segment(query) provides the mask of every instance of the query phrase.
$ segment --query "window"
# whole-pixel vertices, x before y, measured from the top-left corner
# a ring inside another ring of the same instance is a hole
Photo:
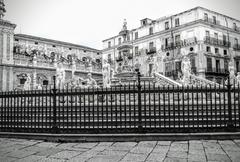
[[[208,14],[206,13],[204,13],[204,20],[207,21],[208,21]]]
[[[216,72],[220,72],[220,60],[216,59]]]
[[[214,37],[217,41],[218,39],[218,33],[214,33]]]
[[[109,40],[108,44],[108,48],[112,47],[111,46],[111,42]]]
[[[52,47],[56,47],[56,45],[52,45]]]
[[[224,35],[223,33],[223,44],[226,45],[227,41],[226,43],[227,39],[226,35]]]
[[[175,27],[178,27],[180,25],[179,20],[179,18],[176,18],[175,21]]]
[[[154,47],[154,42],[150,42],[149,45],[149,49],[153,49]]]
[[[175,42],[180,42],[180,35],[176,35],[175,38]]]
[[[141,24],[146,25],[146,20],[145,20],[141,22],[143,23]]]
[[[210,37],[210,32],[208,31],[206,31],[206,37]]]
[[[121,38],[118,38],[118,43],[120,46],[121,42]]]
[[[135,39],[138,39],[138,32],[135,32]]]
[[[233,23],[233,28],[236,32],[237,29],[237,27],[236,23]]]
[[[168,46],[168,38],[165,38],[165,46]]]
[[[152,35],[153,33],[153,27],[150,27],[149,30],[149,35]]]
[[[139,46],[135,46],[135,54],[138,54],[139,51],[137,50],[139,50],[138,47]]]
[[[207,52],[211,52],[211,47],[209,46],[207,46],[206,49]]]
[[[217,48],[215,48],[215,53],[218,54],[219,54],[219,49]]]
[[[111,59],[111,54],[108,54],[108,59]]]
[[[169,22],[165,22],[165,30],[168,30],[169,28]]]
[[[238,39],[236,37],[234,40],[234,44],[237,45],[238,43]]]
[[[224,55],[227,55],[227,50],[225,48],[223,51]]]
[[[216,24],[217,24],[216,17],[217,16],[213,16],[213,23]]]
[[[207,71],[212,71],[212,58],[207,58]]]

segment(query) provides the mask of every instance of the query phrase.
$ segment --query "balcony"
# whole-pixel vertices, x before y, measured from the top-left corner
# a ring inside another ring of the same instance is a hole
[[[209,23],[212,24],[216,25],[220,25],[220,21],[218,20],[215,21],[211,18],[206,18],[208,19],[204,19],[204,21]]]
[[[116,61],[119,62],[123,61],[123,60],[122,56],[120,56],[116,58]]]
[[[233,49],[236,51],[240,51],[240,44],[234,44]]]
[[[216,46],[225,47],[229,48],[231,45],[231,43],[225,40],[222,40],[211,37],[206,36],[204,39],[204,43]]]
[[[214,68],[207,68],[205,71],[206,74],[213,75],[221,75],[225,76],[229,74],[228,69]]]
[[[153,47],[147,50],[146,49],[146,53],[147,55],[156,53],[156,47]]]
[[[193,45],[197,43],[197,38],[195,37],[191,37],[193,38],[190,38],[182,40],[177,41],[173,43],[173,42],[170,43],[166,45],[162,45],[161,49],[164,51],[167,51],[172,50],[177,48],[181,48],[185,46],[188,46]]]

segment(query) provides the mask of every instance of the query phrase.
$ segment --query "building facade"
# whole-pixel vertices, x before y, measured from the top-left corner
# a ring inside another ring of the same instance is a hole
[[[121,32],[116,36],[103,40],[103,59],[108,60],[115,73],[119,73],[122,69],[123,64],[127,63],[133,68],[139,68],[143,76],[151,76],[155,72],[161,73],[176,80],[181,78],[182,71],[182,60],[184,56],[188,56],[191,61],[192,72],[207,79],[221,83],[222,83],[228,74],[229,61],[231,61],[234,65],[235,73],[240,72],[240,47],[239,43],[240,37],[240,21],[225,15],[201,7],[197,7],[178,14],[160,18],[156,20],[152,20],[148,18],[142,19],[140,27],[130,30],[126,30],[128,34],[126,39],[124,42]],[[122,44],[131,45],[132,48],[126,53],[124,53],[118,48],[124,45]]]
[[[44,38],[21,34],[14,34],[14,30],[16,25],[8,21],[2,19],[4,15],[5,10],[3,1],[0,2],[0,91],[7,91],[17,89],[21,89],[24,85],[28,77],[30,78],[30,85],[31,89],[35,89],[38,87],[44,87],[49,85],[53,83],[53,77],[56,73],[57,69],[61,66],[65,69],[65,80],[67,81],[75,76],[83,78],[86,78],[88,73],[92,73],[92,77],[97,80],[102,80],[102,66],[101,51],[99,50],[80,45],[73,44]]]

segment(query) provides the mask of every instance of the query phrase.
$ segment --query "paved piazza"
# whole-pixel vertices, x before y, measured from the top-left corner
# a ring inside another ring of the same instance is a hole
[[[0,138],[0,162],[36,162],[34,161],[41,162],[79,162],[83,161],[92,162],[124,162],[126,161],[139,162],[137,161],[154,162],[162,161],[167,162],[202,162],[206,161],[213,162],[219,161],[224,162],[232,161],[236,162],[240,162],[240,140],[231,140],[219,141],[215,140],[183,141],[153,141],[131,142],[107,142],[85,143],[55,143],[36,140],[11,139],[5,138]]]

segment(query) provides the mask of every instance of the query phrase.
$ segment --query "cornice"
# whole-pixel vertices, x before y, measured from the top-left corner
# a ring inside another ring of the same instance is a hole
[[[151,34],[153,35],[148,35],[141,37],[138,38],[138,39],[130,41],[130,43],[134,44],[138,43],[142,41],[145,41],[149,39],[155,39],[155,38],[165,34],[174,32],[179,31],[186,28],[187,27],[191,27],[198,24],[206,25],[208,27],[213,27],[214,29],[218,28],[219,29],[228,31],[238,34],[240,34],[240,32],[236,31],[233,29],[223,26],[215,24],[210,23],[205,21],[201,19],[197,19],[199,20],[194,21],[181,25],[177,27],[170,28],[169,30],[165,30],[158,32]],[[111,50],[118,47],[119,45],[115,46],[114,46],[110,48],[103,49],[102,51],[105,52],[109,50]]]
[[[0,26],[4,26],[9,27],[15,29],[16,28],[16,24],[14,24],[8,21],[0,19]]]

